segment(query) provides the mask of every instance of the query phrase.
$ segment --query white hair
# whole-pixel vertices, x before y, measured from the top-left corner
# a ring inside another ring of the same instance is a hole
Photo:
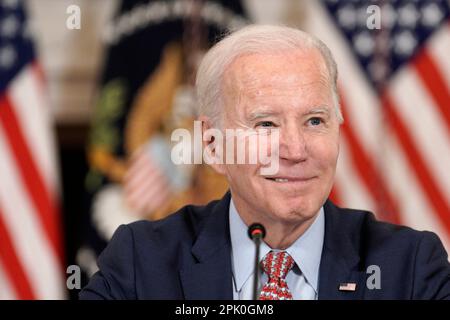
[[[227,67],[239,57],[248,54],[256,53],[281,54],[288,50],[296,49],[301,50],[316,48],[321,54],[328,69],[334,103],[335,110],[339,123],[343,122],[342,114],[339,102],[339,97],[337,91],[337,68],[336,63],[329,48],[321,41],[313,36],[300,30],[284,26],[262,25],[250,25],[228,35],[218,42],[205,54],[197,72],[196,81],[196,91],[198,102],[198,114],[206,116],[210,118],[214,125],[220,126],[223,104],[221,89],[222,85],[223,76]]]

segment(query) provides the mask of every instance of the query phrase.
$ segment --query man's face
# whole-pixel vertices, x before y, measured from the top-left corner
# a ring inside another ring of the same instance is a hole
[[[279,130],[279,172],[270,177],[261,175],[261,164],[227,164],[220,166],[219,170],[227,176],[234,201],[245,213],[243,218],[248,223],[259,221],[270,221],[285,223],[301,222],[314,217],[329,195],[333,182],[338,154],[339,124],[334,108],[329,76],[324,60],[317,49],[311,49],[304,52],[296,51],[281,55],[254,54],[238,57],[226,70],[223,81],[224,113],[223,128],[246,129],[275,128]]]

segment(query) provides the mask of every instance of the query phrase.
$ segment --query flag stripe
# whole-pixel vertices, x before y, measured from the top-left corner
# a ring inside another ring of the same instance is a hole
[[[439,67],[440,72],[443,78],[445,84],[448,90],[450,90],[450,61],[449,57],[450,39],[450,21],[446,25],[446,26],[436,31],[429,41],[429,47],[428,51],[431,57]]]
[[[335,182],[331,191],[329,198],[333,203],[339,206],[341,206],[342,201],[342,197],[340,193],[339,187],[339,183],[337,182]]]
[[[387,119],[388,119],[397,136],[411,166],[415,174],[422,187],[423,192],[428,196],[430,204],[431,203],[446,229],[450,234],[450,216],[449,218],[450,209],[440,191],[433,180],[431,175],[418,151],[405,126],[394,108],[391,97],[387,93],[382,96],[383,105],[388,115]]]
[[[54,299],[63,297],[62,292],[61,271],[61,267],[56,255],[42,226],[39,216],[21,177],[18,166],[15,160],[2,125],[0,125],[0,172],[2,172],[2,179],[0,185],[0,204],[2,207],[3,221],[9,233],[17,255],[20,260],[29,280],[34,293],[38,299],[45,299],[49,298]]]
[[[136,154],[133,154],[132,159],[126,173],[126,176],[134,176],[139,175],[139,174],[142,169],[142,168],[146,168],[150,166],[151,161],[149,157],[152,156],[142,151]]]
[[[5,271],[8,275],[8,278],[12,280],[12,284],[14,288],[17,293],[19,299],[34,299],[35,297],[26,273],[25,272],[21,263],[18,258],[12,241],[7,228],[6,227],[3,220],[3,215],[0,207],[0,259],[4,267]]]
[[[395,223],[399,223],[398,209],[393,197],[390,194],[375,163],[372,162],[368,154],[358,140],[355,133],[353,131],[351,123],[346,122],[342,127],[342,131],[349,143],[349,147],[351,155],[351,160],[355,169],[361,177],[364,184],[375,200],[377,207],[377,213],[385,220]],[[346,119],[346,105],[344,96],[341,92],[341,105],[344,116]]]
[[[3,96],[0,100],[0,123],[3,127],[8,140],[15,160],[20,170],[20,174],[26,188],[36,208],[41,222],[46,234],[55,253],[62,263],[62,251],[60,233],[59,235],[60,227],[57,222],[56,209],[53,204],[47,189],[44,186],[41,176],[36,167],[31,155],[28,147],[18,123],[14,110],[7,96]]]
[[[132,185],[131,183],[126,185],[126,188],[124,188],[127,198],[131,201],[137,201],[146,202],[145,196],[149,194],[152,189],[153,191],[155,184],[155,180],[157,179],[161,179],[161,176],[155,172],[153,172],[147,177],[142,177],[148,179],[142,179],[142,183],[141,185],[135,184]]]
[[[360,177],[351,164],[352,164],[348,143],[342,134],[341,136],[339,158],[336,173],[336,183],[340,187],[341,193],[340,197],[341,199],[341,206],[349,207],[353,206],[374,212],[376,208],[374,200],[372,196],[365,187]]]
[[[429,91],[435,102],[434,104],[438,109],[445,120],[447,132],[450,133],[450,93],[440,72],[439,71],[437,66],[431,58],[427,51],[423,50],[417,57],[417,58],[413,63],[415,66],[415,68],[420,75],[423,84]]]
[[[144,188],[136,190],[131,194],[127,198],[130,203],[134,203],[140,209],[142,209],[149,204],[149,203],[167,196],[170,192],[170,188],[167,184],[163,184],[162,190],[160,190],[160,185],[150,184]]]
[[[49,104],[44,98],[44,91],[41,83],[39,79],[38,68],[35,64],[32,64],[22,70],[10,84],[8,92],[8,96],[16,114],[16,118],[25,140],[34,142],[28,145],[31,154],[37,169],[41,174],[45,187],[49,192],[52,197],[52,201],[56,203],[55,199],[59,194],[59,182],[57,178],[57,165],[55,142],[52,133],[52,128],[50,116],[50,109],[45,107]]]
[[[16,300],[18,299],[18,295],[16,293],[10,280],[10,276],[6,272],[2,262],[2,259],[0,257],[0,282],[1,286],[0,295],[0,300]]]
[[[127,192],[132,193],[136,190],[138,190],[146,187],[154,183],[152,182],[161,177],[161,175],[154,167],[150,167],[150,164],[146,165],[140,166],[140,171],[133,174],[127,174],[125,178],[125,188]]]
[[[389,94],[392,100],[392,103],[398,115],[415,144],[417,150],[420,154],[431,174],[441,192],[445,190],[450,190],[450,172],[442,163],[450,163],[450,152],[442,152],[449,149],[450,143],[450,137],[446,128],[446,124],[438,109],[434,105],[434,101],[427,90],[422,84],[418,74],[414,68],[406,68],[399,72],[395,81],[389,86]]]
[[[0,5],[0,20],[5,19],[14,22],[14,29],[0,31],[0,45],[9,49],[8,54],[11,59],[3,59],[0,68],[0,244],[0,298],[37,299],[60,299],[65,297],[63,281],[63,246],[58,204],[60,188],[58,176],[55,146],[49,107],[45,90],[42,71],[39,63],[35,56],[33,38],[28,31],[28,13],[22,1],[16,1],[5,8]]]
[[[432,230],[440,235],[441,239],[448,250],[450,250],[450,243],[447,232],[441,223],[439,217],[433,213],[434,209],[429,200],[422,191],[421,187],[413,171],[415,171],[408,162],[396,135],[392,132],[393,128],[388,128],[386,134],[392,138],[387,141],[386,150],[383,156],[385,159],[383,170],[386,174],[386,180],[389,184],[393,193],[398,201],[401,219],[402,223],[419,230]]]

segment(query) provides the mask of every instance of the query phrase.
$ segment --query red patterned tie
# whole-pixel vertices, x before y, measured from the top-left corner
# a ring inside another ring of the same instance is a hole
[[[270,251],[264,258],[261,264],[264,271],[268,276],[269,278],[267,282],[263,287],[259,299],[262,300],[292,300],[292,295],[285,280],[286,275],[294,265],[294,260],[287,252],[283,251],[278,252]]]

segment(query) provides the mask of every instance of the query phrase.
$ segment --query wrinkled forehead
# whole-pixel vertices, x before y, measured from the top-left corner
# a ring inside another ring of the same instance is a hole
[[[248,96],[257,96],[263,94],[269,94],[282,91],[297,90],[325,90],[330,88],[331,84],[331,80],[330,75],[323,57],[317,49],[311,48],[312,49],[298,50],[276,54],[266,53],[254,53],[241,56],[235,59],[228,67],[225,71],[222,83],[222,88],[225,98],[231,98],[237,94],[244,92]]]

